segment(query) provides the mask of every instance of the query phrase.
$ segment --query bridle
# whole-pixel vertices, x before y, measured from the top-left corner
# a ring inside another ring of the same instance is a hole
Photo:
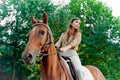
[[[39,54],[42,53],[41,57],[40,55],[40,60],[44,59],[42,58],[44,57],[55,54],[57,53],[51,53],[49,54],[45,52],[45,50],[48,46],[49,45],[53,43],[52,40],[52,35],[51,30],[47,24],[42,23],[38,22],[40,23],[35,23],[33,26],[35,27],[41,25],[43,25],[48,29],[46,42],[45,43],[42,48],[40,52],[39,50]]]

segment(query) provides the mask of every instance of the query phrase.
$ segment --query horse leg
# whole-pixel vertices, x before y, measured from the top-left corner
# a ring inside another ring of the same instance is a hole
[[[89,69],[89,70],[93,76],[95,80],[105,80],[105,78],[101,71],[97,68],[93,66],[89,65],[84,66]]]

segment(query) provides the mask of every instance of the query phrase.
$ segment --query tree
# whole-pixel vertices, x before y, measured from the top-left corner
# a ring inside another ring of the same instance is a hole
[[[3,69],[0,72],[2,72],[3,77],[0,78],[3,80],[7,79],[7,75],[9,74],[9,80],[17,80],[15,79],[22,80],[29,79],[31,78],[36,79],[41,76],[36,76],[40,74],[39,72],[41,70],[39,69],[40,67],[40,65],[35,65],[35,67],[32,66],[26,66],[23,62],[21,58],[22,51],[23,51],[27,41],[27,34],[32,27],[31,23],[31,19],[30,16],[32,15],[37,18],[39,19],[43,11],[45,11],[52,17],[55,10],[55,6],[52,4],[51,4],[49,0],[35,0],[37,1],[31,0],[27,0],[23,1],[19,0],[20,1],[12,0],[4,0],[0,5],[1,6],[0,11],[1,9],[1,13],[0,15],[1,19],[7,19],[5,25],[1,25],[0,28],[0,33],[1,31],[0,38],[0,51],[2,55],[0,58],[0,65],[4,65],[5,66],[0,66]],[[39,67],[39,68],[34,68],[37,67]],[[6,75],[5,77],[3,76]],[[6,62],[8,63],[5,63]]]
[[[119,60],[120,62],[120,36],[120,17],[116,18],[112,16],[112,12],[110,8],[106,7],[103,3],[96,0],[86,0],[88,1],[82,0],[71,0],[71,2],[67,5],[60,7],[62,6],[56,6],[51,3],[50,0],[4,0],[0,5],[0,20],[4,20],[5,24],[4,25],[0,25],[0,33],[1,31],[0,38],[0,76],[1,74],[0,80],[7,80],[5,79],[12,80],[38,80],[40,76],[40,64],[36,64],[33,66],[26,66],[23,62],[21,58],[21,55],[27,42],[27,34],[32,27],[30,16],[33,15],[35,18],[40,19],[43,11],[46,11],[48,15],[49,19],[49,25],[53,33],[54,38],[55,42],[57,41],[61,33],[65,31],[69,22],[69,20],[73,17],[78,17],[80,18],[82,22],[80,27],[82,34],[82,41],[80,45],[79,44],[79,48],[78,52],[83,65],[89,64],[92,65],[97,66],[104,74],[107,79],[110,80],[114,79],[115,80],[119,80],[120,76],[119,77],[120,71],[119,72],[120,67],[117,65],[120,65]]]

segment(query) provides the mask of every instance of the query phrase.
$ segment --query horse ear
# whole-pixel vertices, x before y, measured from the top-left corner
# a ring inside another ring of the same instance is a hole
[[[44,10],[42,17],[43,21],[43,23],[48,24],[48,19],[47,14]]]
[[[32,15],[31,18],[32,24],[35,24],[37,21]]]

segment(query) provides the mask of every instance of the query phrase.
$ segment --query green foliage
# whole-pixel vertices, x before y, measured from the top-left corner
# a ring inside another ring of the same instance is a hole
[[[120,65],[119,62],[118,58],[120,55],[119,56],[120,50],[119,52],[120,47],[119,40],[114,43],[113,40],[115,41],[119,35],[119,29],[118,29],[120,25],[119,24],[119,19],[117,19],[112,16],[112,10],[102,4],[101,2],[98,2],[94,0],[85,1],[83,0],[76,0],[78,1],[72,0],[72,1],[69,6],[70,6],[71,12],[73,14],[79,17],[82,21],[82,27],[81,25],[82,33],[82,43],[80,44],[78,53],[80,53],[80,57],[82,61],[83,64],[88,64],[96,66],[103,72],[106,77],[107,78],[113,80],[118,80],[120,77],[118,75],[119,71],[118,70],[119,66],[117,65]],[[72,9],[73,5],[78,7],[79,6],[81,7],[79,8],[73,8]],[[119,37],[118,39],[120,39]],[[81,13],[78,13],[79,12]],[[117,67],[114,67],[115,66]]]
[[[88,64],[93,65],[97,67],[102,71],[106,78],[106,80],[119,80],[120,78],[120,70],[119,72],[120,66],[120,37],[120,18],[114,18],[116,17],[112,16],[112,10],[101,3],[103,2],[99,2],[95,0],[71,0],[71,1],[68,5],[62,6],[63,7],[53,5],[50,1],[51,0],[4,0],[0,5],[0,19],[3,20],[7,20],[5,21],[5,25],[0,25],[0,33],[1,31],[0,38],[0,76],[1,74],[0,80],[39,80],[40,76],[40,65],[39,63],[32,66],[32,65],[28,66],[24,64],[21,58],[22,53],[26,45],[28,38],[27,39],[27,34],[32,27],[31,20],[30,16],[33,15],[35,18],[40,19],[43,11],[46,11],[48,15],[49,19],[49,25],[53,33],[54,38],[55,42],[58,40],[61,33],[65,31],[69,22],[69,20],[73,17],[78,17],[80,18],[82,23],[81,24],[80,28],[82,33],[82,41],[80,45],[79,46],[78,53],[80,57],[82,64],[84,65]]]

